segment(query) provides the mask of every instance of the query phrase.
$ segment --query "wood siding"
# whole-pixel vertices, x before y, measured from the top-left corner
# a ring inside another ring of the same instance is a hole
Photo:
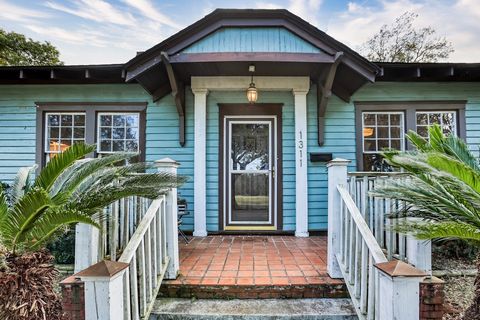
[[[19,167],[35,164],[36,110],[34,102],[148,102],[146,121],[146,159],[151,161],[166,157],[170,157],[180,162],[179,174],[189,175],[190,179],[179,191],[179,195],[188,201],[191,214],[184,219],[184,229],[193,230],[193,95],[190,89],[186,89],[186,145],[182,149],[178,142],[178,116],[173,99],[168,95],[155,104],[150,97],[139,85],[62,85],[52,86],[30,85],[14,86],[0,86],[0,181],[11,182]],[[351,103],[345,103],[336,97],[332,97],[327,108],[325,126],[325,146],[319,147],[317,143],[316,100],[315,85],[307,96],[308,118],[308,152],[332,152],[334,156],[352,160],[349,169],[355,171],[355,122],[354,101],[402,101],[467,100],[466,111],[466,139],[473,151],[479,154],[480,142],[480,83],[376,83],[363,88],[353,97]],[[218,103],[245,103],[245,92],[229,92],[211,91],[207,99],[207,231],[218,231]],[[293,96],[291,92],[264,92],[260,91],[260,103],[283,103],[283,157],[284,175],[283,216],[284,230],[293,231],[295,227],[295,184],[294,117]],[[309,202],[309,230],[325,230],[327,226],[327,175],[325,163],[309,163],[308,172]]]
[[[196,42],[181,52],[184,53],[224,52],[278,52],[301,53],[317,53],[321,51],[320,49],[282,27],[238,27],[236,28],[230,27],[228,28],[223,28],[215,32]]]

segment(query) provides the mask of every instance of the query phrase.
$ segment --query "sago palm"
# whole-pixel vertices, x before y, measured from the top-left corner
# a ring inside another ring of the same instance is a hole
[[[184,182],[185,178],[166,173],[157,172],[152,164],[138,163],[119,165],[126,162],[136,154],[120,153],[101,158],[84,158],[95,150],[95,146],[78,143],[52,158],[32,181],[35,168],[20,168],[9,193],[0,188],[0,249],[3,253],[6,263],[0,269],[0,319],[60,319],[59,304],[53,289],[54,270],[49,266],[52,260],[50,255],[43,249],[44,245],[56,235],[60,229],[75,223],[85,223],[99,227],[98,220],[102,218],[102,209],[117,200],[134,195],[149,198],[155,198]]]
[[[476,246],[480,246],[480,166],[478,160],[469,149],[464,141],[454,135],[444,136],[439,125],[434,125],[429,130],[429,140],[425,139],[411,131],[407,136],[410,142],[416,147],[417,151],[404,153],[392,152],[384,152],[384,156],[389,164],[410,174],[407,180],[393,180],[384,187],[374,191],[371,195],[400,200],[406,204],[396,216],[418,218],[399,223],[398,231],[411,234],[420,239],[458,239],[465,240]],[[475,299],[466,313],[465,319],[480,319],[480,276],[477,276],[475,283]],[[476,263],[480,271],[480,258]]]

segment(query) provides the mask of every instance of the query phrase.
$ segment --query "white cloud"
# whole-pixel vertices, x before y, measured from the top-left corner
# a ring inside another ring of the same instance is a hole
[[[86,19],[98,22],[104,22],[121,25],[130,26],[136,25],[136,19],[128,12],[124,12],[116,8],[106,1],[100,0],[72,0],[73,7],[66,6],[58,3],[49,1],[45,3],[46,6],[52,9],[60,11]]]
[[[54,27],[48,27],[36,25],[26,25],[25,27],[33,32],[42,36],[47,39],[52,39],[56,41],[61,41],[77,45],[86,45],[98,47],[107,47],[109,44],[108,38],[107,40],[102,33],[94,30],[84,29],[80,31],[67,30],[62,28]]]
[[[382,25],[391,23],[399,16],[406,11],[416,12],[420,15],[414,24],[419,27],[430,26],[435,28],[439,36],[446,36],[452,43],[455,50],[448,61],[465,62],[471,62],[480,60],[474,53],[479,51],[479,43],[480,25],[477,21],[480,17],[480,5],[478,0],[456,0],[454,5],[448,5],[445,1],[431,0],[418,1],[408,0],[381,0],[378,7],[365,6],[356,2],[349,3],[346,10],[333,15],[328,24],[327,33],[355,50],[379,30]]]
[[[267,2],[257,2],[256,4],[256,8],[259,9],[279,9],[283,8],[283,6],[279,4],[275,3]]]
[[[289,0],[289,4],[287,9],[298,16],[314,25],[317,25],[318,16],[319,12],[322,2],[322,0]]]
[[[125,3],[138,10],[142,14],[146,17],[150,19],[163,25],[166,25],[171,27],[177,29],[181,28],[181,26],[164,14],[157,10],[153,4],[150,0],[124,0]]]
[[[2,19],[11,21],[24,23],[28,23],[37,19],[42,19],[50,17],[48,14],[35,10],[33,10],[22,7],[0,0],[0,21]]]

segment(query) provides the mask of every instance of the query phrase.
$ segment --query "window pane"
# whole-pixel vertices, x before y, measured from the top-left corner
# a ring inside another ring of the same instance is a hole
[[[364,144],[364,151],[377,151],[376,144],[376,140],[369,139],[365,139]]]
[[[376,137],[375,128],[371,127],[365,127],[363,131],[363,136],[366,138],[374,138]]]
[[[397,150],[401,150],[401,140],[392,140],[390,141],[391,145],[390,147],[393,149]]]
[[[125,126],[125,116],[123,115],[114,115],[113,118],[113,126]]]
[[[431,124],[435,123],[439,124],[440,122],[441,117],[439,113],[430,113],[429,116],[429,124]]]
[[[85,126],[85,115],[75,115],[74,118],[74,125],[77,126]]]
[[[375,114],[364,114],[364,124],[368,126],[373,125],[373,127],[376,123],[375,118]]]
[[[388,138],[389,136],[389,128],[387,127],[379,127],[378,130],[377,134],[377,138]]]
[[[138,127],[138,122],[139,120],[138,115],[128,115],[126,118],[126,125],[132,127]]]
[[[420,136],[424,137],[428,137],[428,127],[426,126],[417,126],[417,132]]]
[[[138,139],[138,128],[127,128],[126,133],[126,139]]]
[[[112,116],[110,115],[101,115],[100,118],[100,125],[103,126],[111,126],[112,124]]]
[[[137,141],[133,140],[127,140],[126,143],[126,150],[124,151],[134,152],[138,152],[138,145]]]
[[[63,139],[73,138],[72,137],[72,129],[71,127],[67,127],[67,128],[62,127],[60,132],[62,140]]]
[[[73,118],[72,115],[62,115],[61,118],[61,126],[72,126],[73,122],[72,123]]]
[[[391,127],[390,130],[390,137],[393,138],[401,138],[401,134],[400,127]]]
[[[382,151],[382,150],[390,148],[389,147],[389,140],[385,139],[381,139],[383,140],[378,140],[378,151]]]
[[[377,125],[380,126],[388,126],[389,124],[389,115],[387,114],[377,114]]]
[[[58,127],[53,127],[48,129],[48,137],[51,138],[59,138],[60,130]]]
[[[101,128],[101,139],[111,139],[112,131],[112,129],[110,128]]]
[[[119,141],[113,141],[113,151],[124,151],[125,149],[125,144],[123,140]]]
[[[85,135],[85,129],[83,128],[74,128],[74,138],[77,139],[83,139]]]
[[[390,117],[390,125],[400,126],[401,124],[401,118],[400,114],[391,114]]]
[[[48,125],[51,126],[59,126],[60,122],[59,120],[60,116],[58,115],[49,115],[48,118]]]
[[[443,113],[442,118],[443,124],[453,126],[454,124],[454,114],[453,112]]]
[[[112,138],[115,139],[122,139],[122,141],[125,137],[125,129],[123,128],[114,128],[112,132]]]
[[[113,151],[112,150],[112,144],[110,140],[103,140],[105,141],[101,141],[100,146],[100,151],[109,152]]]
[[[417,113],[416,118],[417,116],[417,125],[428,125],[428,115],[425,113]]]

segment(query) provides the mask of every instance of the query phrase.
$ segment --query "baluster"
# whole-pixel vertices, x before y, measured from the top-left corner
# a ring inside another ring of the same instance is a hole
[[[152,296],[152,292],[155,288],[152,288],[152,278],[151,257],[151,238],[150,227],[149,225],[146,232],[144,237],[144,241],[146,245],[145,249],[146,269],[146,285],[147,283],[146,290],[146,301],[149,302],[153,297]]]
[[[374,179],[367,178],[368,187],[367,190],[367,215],[369,223],[369,226],[372,231],[372,232],[376,232],[375,227],[375,220],[373,203],[373,199],[370,195],[370,191],[373,191]]]
[[[343,250],[342,262],[345,267],[346,271],[348,271],[348,257],[349,237],[349,229],[350,217],[348,209],[347,209],[344,204],[344,223],[345,225],[344,229]],[[340,201],[343,203],[343,200]]]
[[[156,290],[159,272],[158,259],[158,255],[157,251],[159,250],[157,240],[157,219],[158,219],[157,215],[155,215],[151,223],[152,235],[151,241],[153,245],[153,250],[152,252],[153,256],[152,260],[153,270],[153,286]]]
[[[142,318],[145,314],[147,306],[146,295],[147,297],[146,290],[146,277],[145,254],[145,245],[144,240],[143,238],[138,249],[138,254],[139,268],[138,272],[139,276],[139,298],[140,312]]]
[[[343,200],[340,200],[340,217],[339,240],[341,244],[340,247],[341,261],[343,261],[344,255],[345,254],[343,245],[344,241],[344,236],[345,230],[344,232],[345,223],[344,204]]]
[[[375,272],[374,264],[372,255],[369,252],[368,265],[368,305],[367,320],[374,320],[375,318],[375,292],[376,294],[375,287],[376,285],[375,280],[375,276],[374,272]]]
[[[119,205],[119,201],[116,201],[112,204],[112,208],[110,216],[111,217],[110,222],[110,231],[111,229],[110,237],[109,242],[110,240],[110,255],[111,261],[116,261],[117,256],[116,256],[118,244],[118,227]]]
[[[131,318],[131,311],[130,290],[130,279],[129,271],[130,267],[125,271],[123,281],[123,288],[124,314],[124,320],[130,320]]]
[[[354,264],[355,262],[354,282],[354,286],[355,298],[359,299],[360,295],[360,290],[361,282],[360,284],[361,274],[361,263],[362,261],[360,260],[362,247],[361,245],[363,241],[359,230],[356,227],[356,235],[355,240],[356,238],[355,247],[355,257]]]
[[[161,205],[162,215],[162,240],[163,264],[165,265],[165,269],[167,266],[167,255],[168,257],[167,250],[167,239],[166,220],[166,200],[165,196],[163,196],[162,207]]]
[[[360,309],[363,314],[365,314],[367,310],[367,295],[368,285],[367,287],[368,281],[368,250],[366,242],[362,239],[361,260],[361,282],[360,289],[361,287],[360,298]]]
[[[350,225],[350,237],[351,235],[349,249],[350,250],[349,261],[349,271],[350,269],[349,276],[349,281],[352,285],[354,280],[355,269],[354,265],[356,261],[355,253],[356,231],[356,226],[353,220],[353,218],[351,218]]]
[[[135,320],[139,320],[140,318],[139,307],[140,303],[139,298],[138,275],[138,260],[137,262],[136,254],[134,254],[132,258],[132,260],[130,264],[130,281],[131,291],[130,289],[131,295],[131,303],[132,319]]]

